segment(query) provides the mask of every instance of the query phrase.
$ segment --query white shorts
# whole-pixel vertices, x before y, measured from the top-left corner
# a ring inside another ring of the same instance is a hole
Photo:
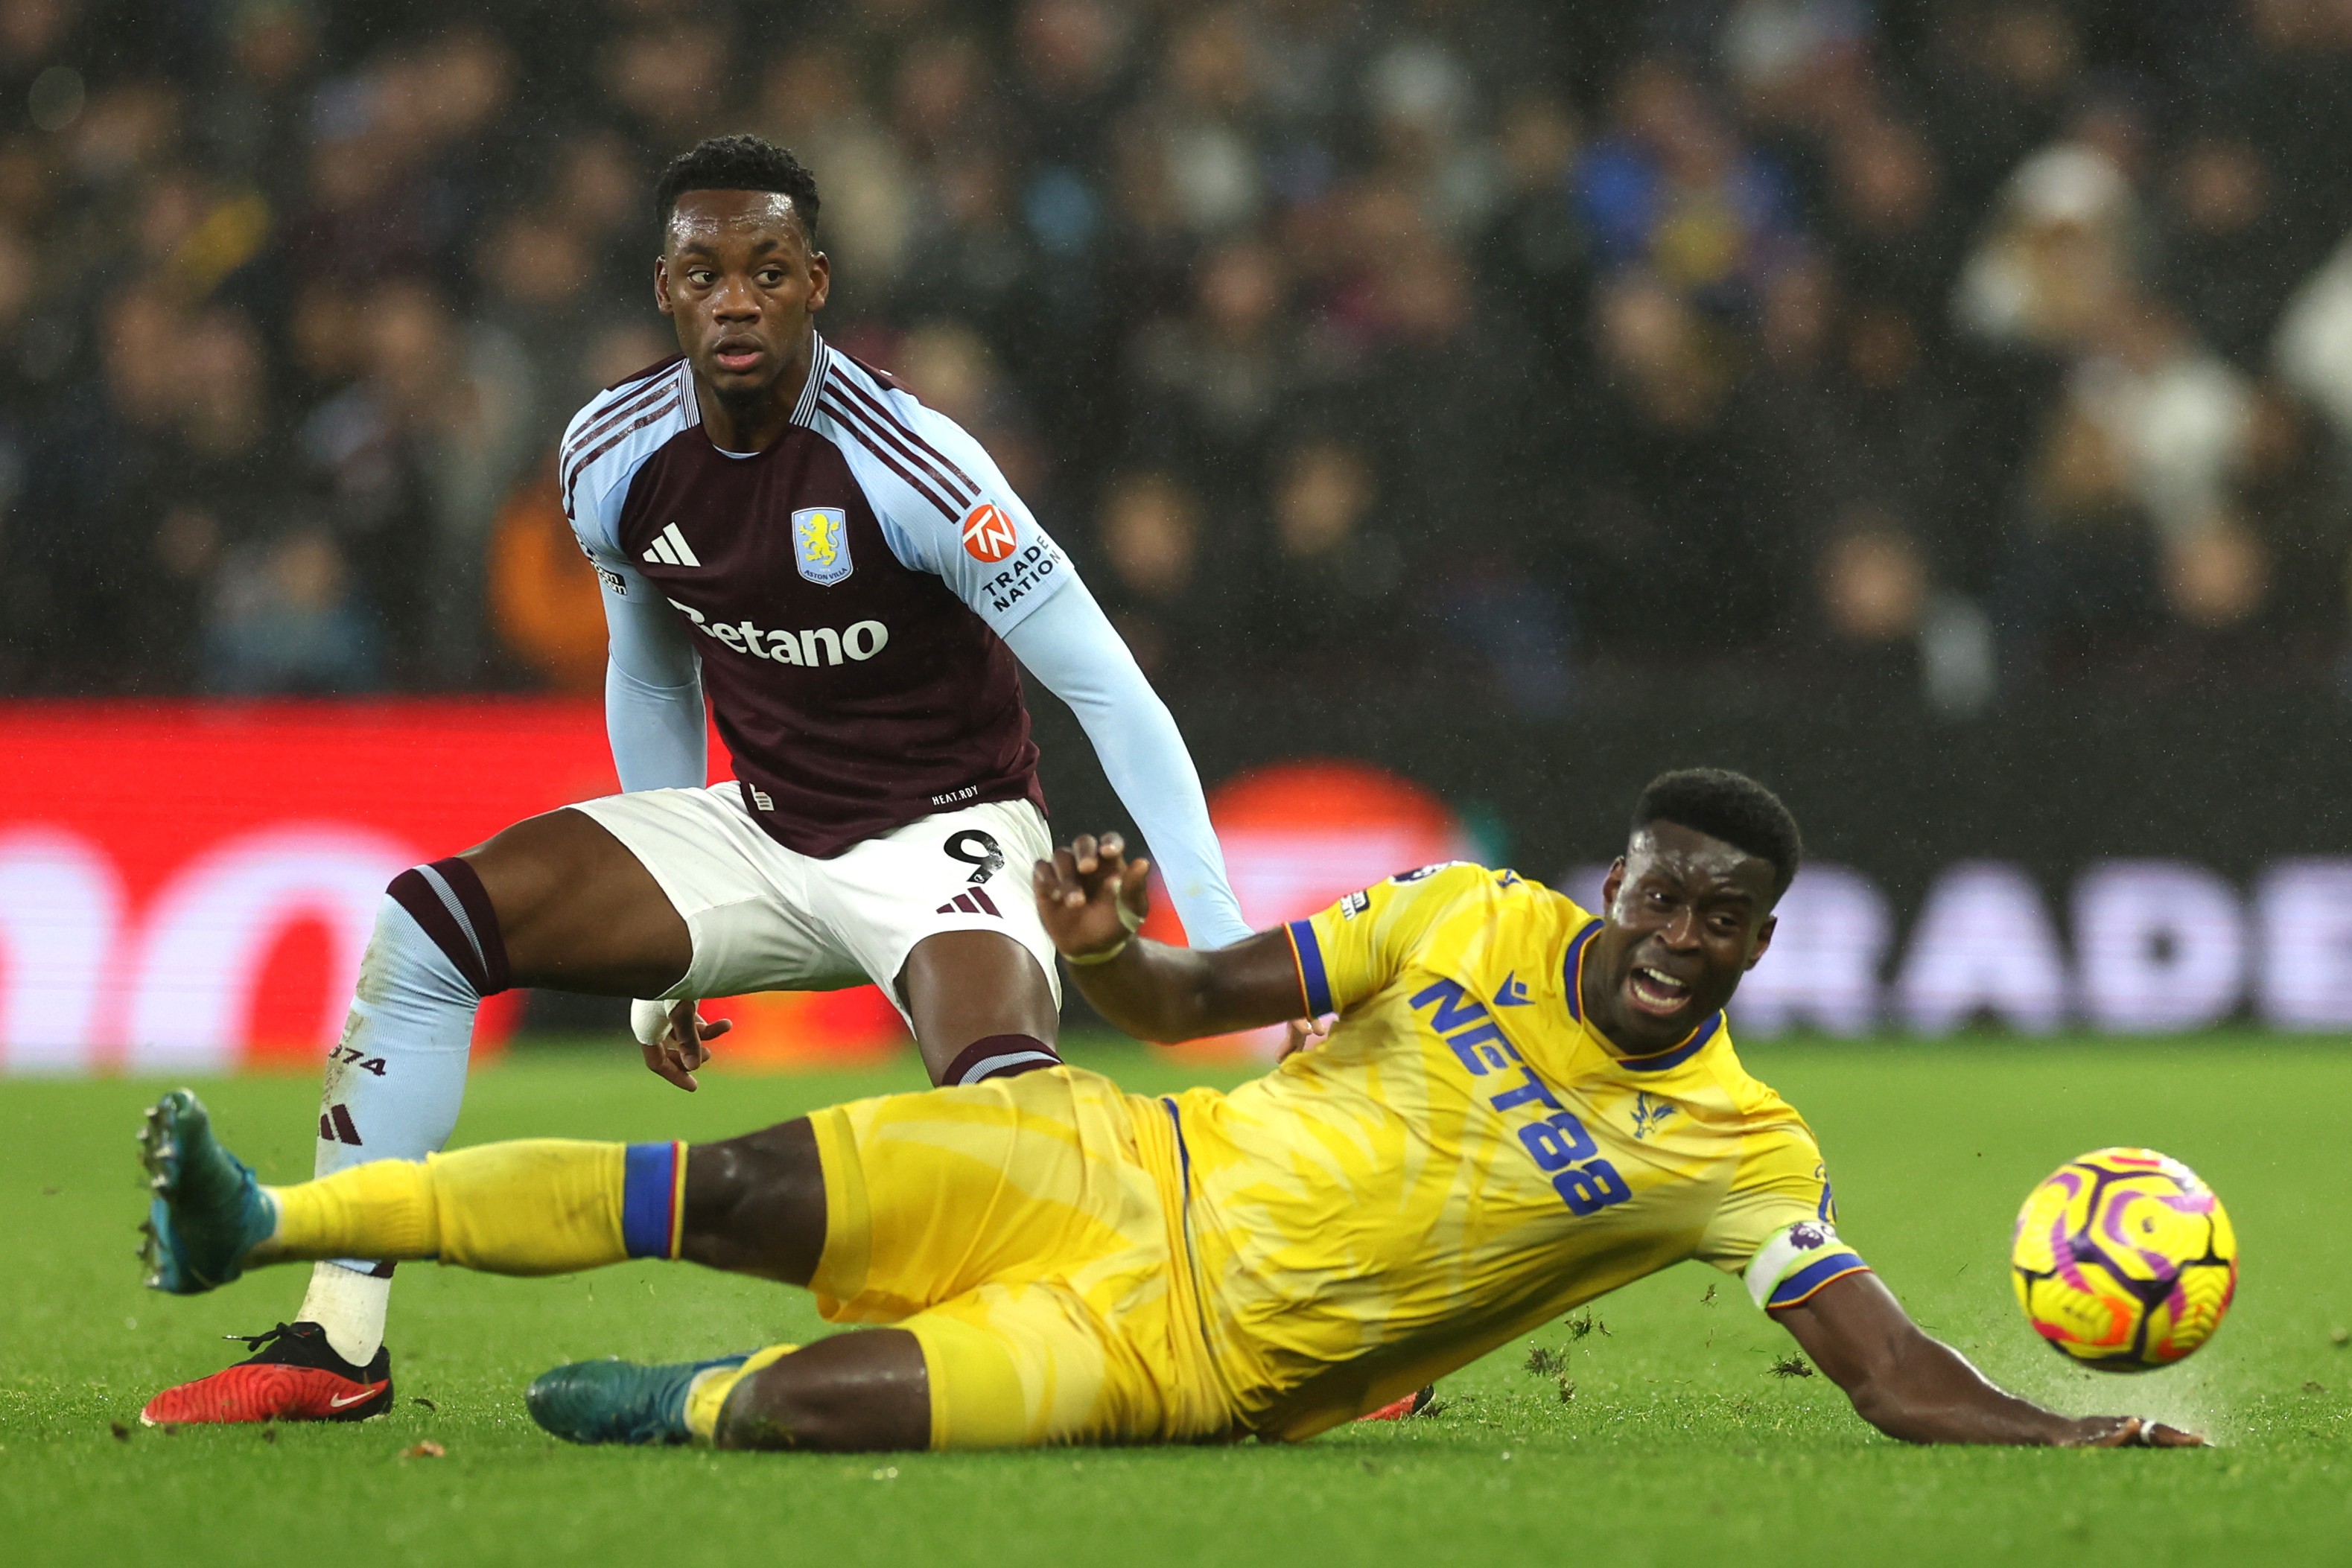
[[[806,856],[779,843],[760,828],[742,804],[740,786],[731,779],[704,788],[655,789],[606,797],[573,806],[610,831],[646,866],[689,927],[693,956],[688,973],[659,999],[718,998],[776,989],[835,989],[872,980],[907,1015],[897,980],[910,950],[924,938],[940,932],[978,930],[1007,934],[1034,955],[1058,1007],[1061,996],[1055,954],[1039,919],[1031,889],[1031,866],[1053,852],[1043,814],[1028,800],[984,803],[935,814],[853,846],[831,860]]]

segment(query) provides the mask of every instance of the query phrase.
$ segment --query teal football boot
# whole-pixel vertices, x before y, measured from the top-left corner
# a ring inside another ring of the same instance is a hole
[[[708,1370],[739,1366],[751,1358],[747,1354],[689,1363],[646,1365],[613,1358],[564,1364],[541,1375],[526,1389],[526,1403],[536,1423],[554,1436],[579,1444],[684,1444],[693,1440],[686,1420],[686,1404],[696,1376]]]
[[[276,1213],[251,1168],[220,1145],[213,1134],[205,1108],[192,1091],[182,1089],[166,1093],[149,1111],[137,1140],[153,1194],[141,1255],[148,1269],[145,1283],[152,1289],[184,1295],[201,1294],[240,1277],[245,1258],[276,1228]]]

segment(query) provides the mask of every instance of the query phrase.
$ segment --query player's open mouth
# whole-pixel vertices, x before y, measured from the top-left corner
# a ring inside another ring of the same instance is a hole
[[[756,367],[764,356],[764,349],[756,343],[737,341],[720,345],[713,354],[713,362],[721,370],[738,373],[746,372]]]
[[[1628,977],[1625,989],[1632,1002],[1643,1011],[1661,1016],[1670,1015],[1681,1009],[1690,999],[1690,986],[1651,967],[1636,966]]]

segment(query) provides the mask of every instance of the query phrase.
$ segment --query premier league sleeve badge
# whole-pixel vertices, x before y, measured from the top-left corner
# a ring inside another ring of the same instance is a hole
[[[823,586],[831,586],[846,579],[854,570],[846,534],[846,512],[835,507],[796,510],[791,514],[792,538],[798,572],[805,580]]]

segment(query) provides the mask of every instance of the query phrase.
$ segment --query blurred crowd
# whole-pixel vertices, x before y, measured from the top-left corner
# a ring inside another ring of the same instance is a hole
[[[2352,507],[2352,0],[776,0],[329,5],[302,0],[0,0],[0,691],[35,694],[596,689],[603,636],[593,579],[566,533],[551,476],[554,439],[586,395],[670,349],[648,296],[659,164],[706,133],[751,129],[793,147],[818,176],[835,285],[826,331],[975,432],[1072,554],[1163,684],[1471,677],[1521,713],[1561,712],[1612,669],[1879,685],[1957,714],[2053,683],[2150,689],[2346,681]]]

